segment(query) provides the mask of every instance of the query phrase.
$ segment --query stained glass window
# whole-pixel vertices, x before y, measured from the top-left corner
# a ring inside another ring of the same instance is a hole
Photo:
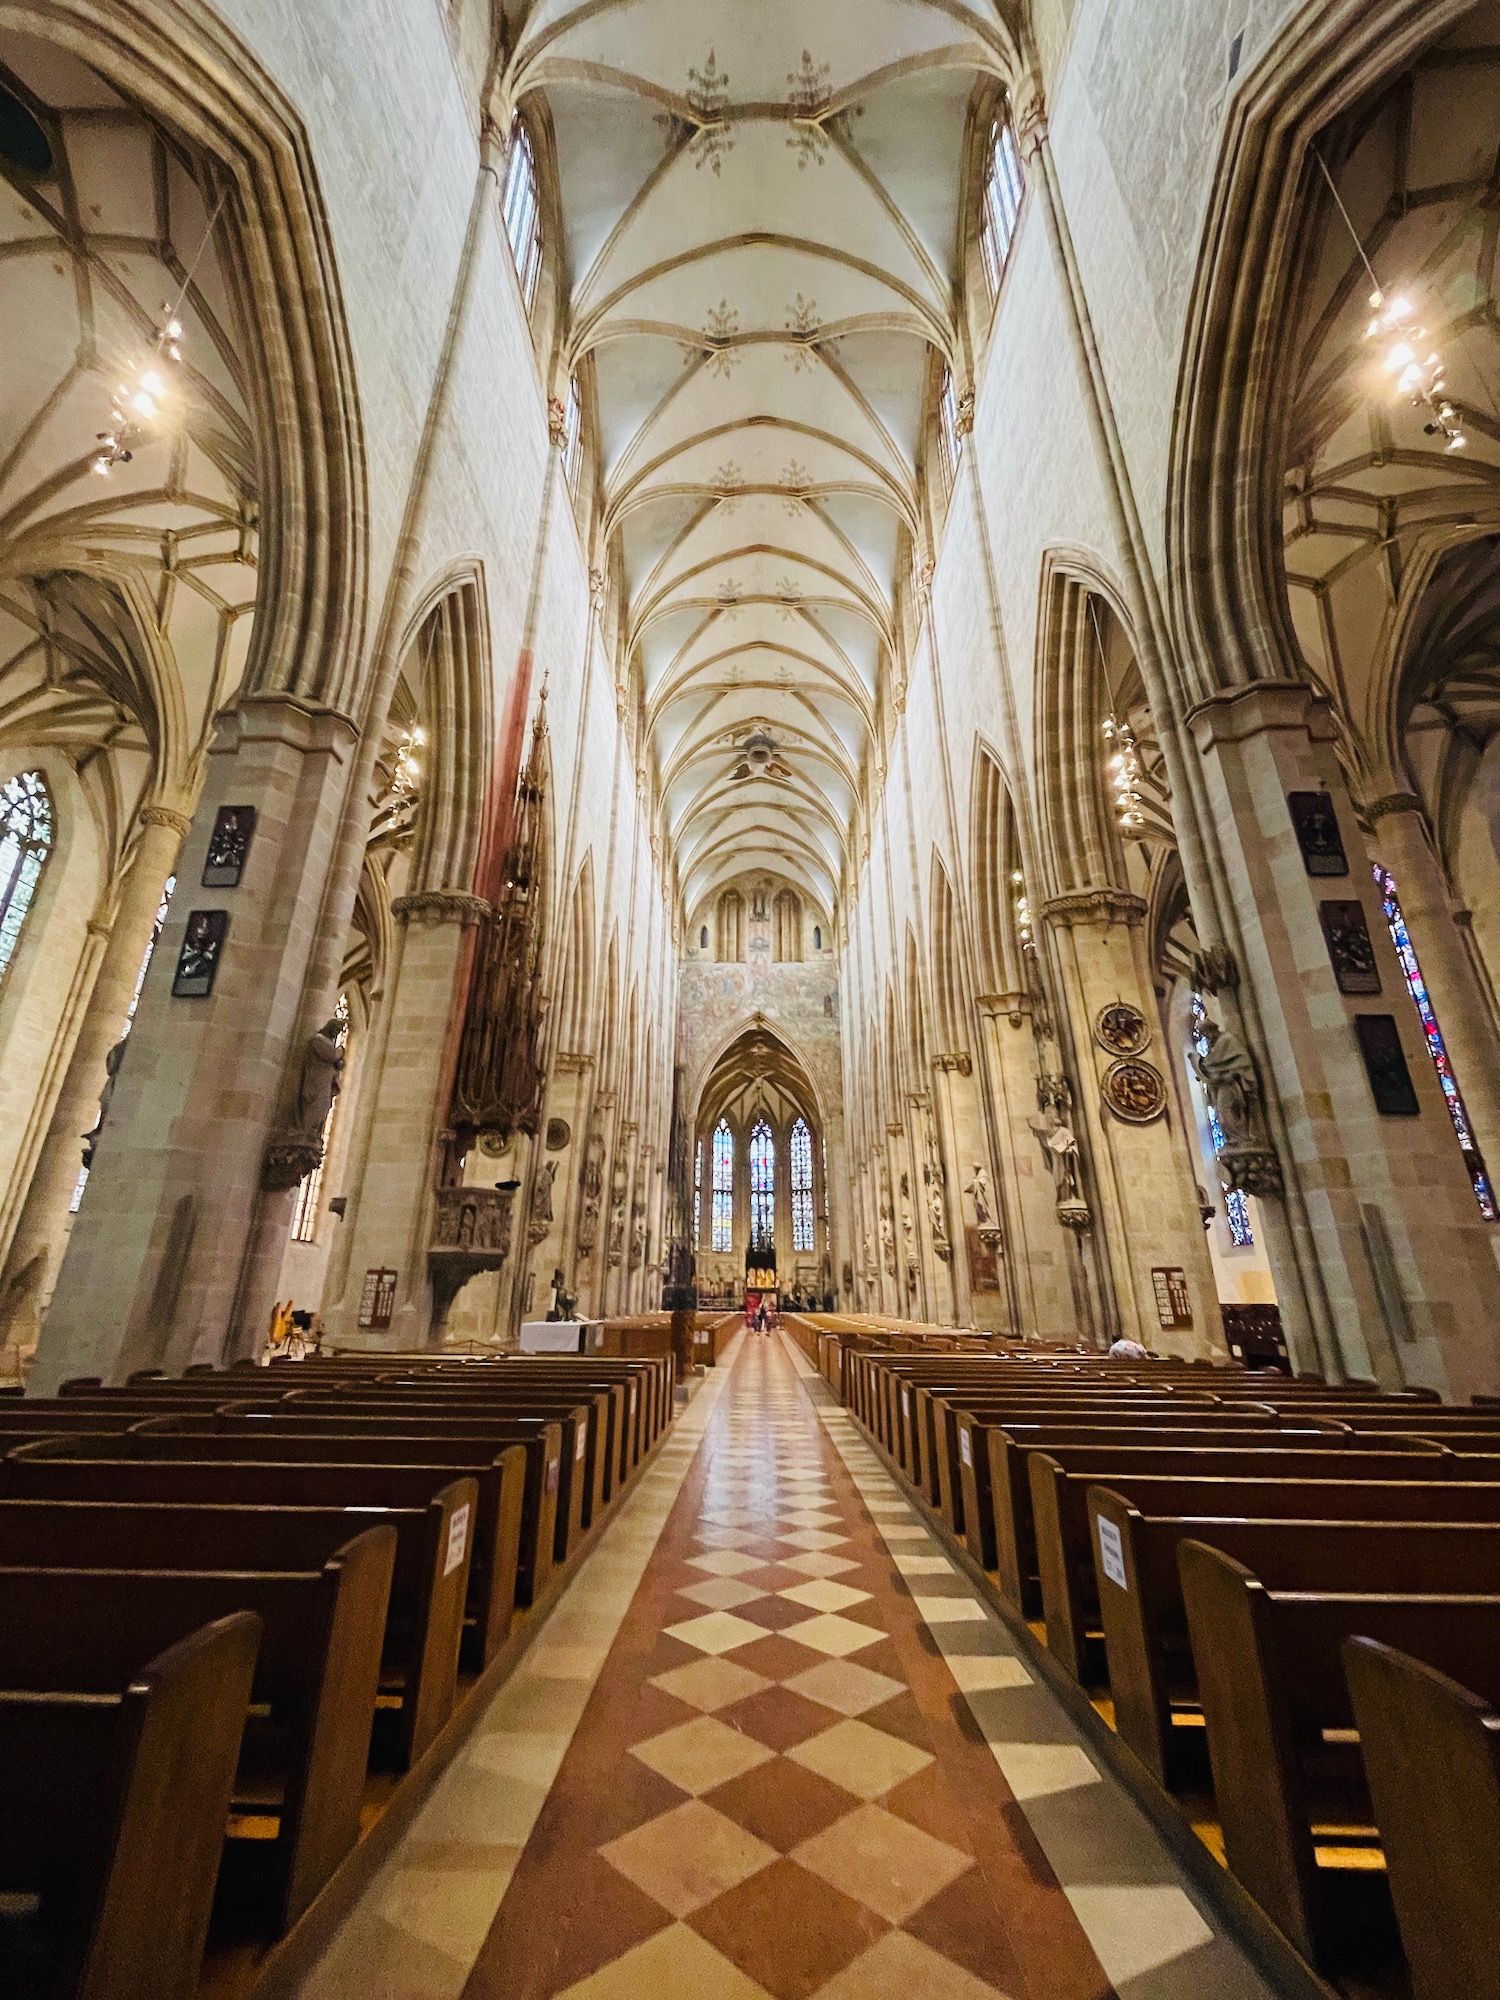
[[[734,1138],[726,1122],[721,1120],[713,1135],[712,1146],[712,1249],[717,1252],[727,1252],[733,1248],[733,1192]]]
[[[749,1148],[752,1247],[762,1252],[774,1248],[775,1147],[774,1137],[768,1124],[760,1119],[752,1131]]]
[[[565,421],[563,451],[563,471],[569,490],[576,493],[582,456],[582,423],[581,400],[577,377],[570,378],[565,408]]]
[[[303,1179],[298,1189],[292,1229],[293,1240],[308,1243],[316,1241],[319,1200],[339,1102],[336,1096],[329,1108],[322,1130],[322,1157],[316,1167]],[[337,1042],[341,1050],[347,1046],[349,1015],[347,995],[341,992],[336,1009],[336,1018],[339,1023]]]
[[[704,1153],[703,1143],[700,1139],[696,1147],[695,1162],[693,1221],[692,1240],[695,1248],[701,1243],[702,1190]]]
[[[939,416],[939,429],[945,481],[950,488],[955,478],[961,445],[958,429],[957,394],[951,370],[945,369],[940,393]]]
[[[1245,1248],[1253,1247],[1254,1240],[1250,1222],[1247,1195],[1241,1190],[1224,1190],[1225,1217],[1232,1241],[1236,1247]],[[1209,1044],[1203,1032],[1205,1005],[1202,994],[1194,993],[1192,1003],[1191,1030],[1195,1047],[1201,1058],[1209,1054]],[[1211,1102],[1207,1104],[1207,1115],[1215,1156],[1223,1151],[1225,1140],[1220,1119]]]
[[[0,790],[0,975],[9,968],[44,865],[53,843],[53,806],[45,779],[39,770],[14,776]]]
[[[790,1155],[793,1243],[794,1252],[810,1252],[814,1249],[813,1186],[811,1135],[806,1123],[800,1116],[793,1126],[790,1136]]]
[[[1419,964],[1405,924],[1394,877],[1377,863],[1373,869],[1389,929],[1423,1032],[1481,1213],[1486,1220],[1497,1220],[1496,1200],[1485,1164],[1477,1148],[1467,1114]]]
[[[995,121],[991,131],[989,161],[982,206],[979,237],[986,277],[992,297],[998,292],[1013,238],[1025,185],[1016,136],[1007,107]]]
[[[139,1002],[145,978],[166,918],[176,879],[174,874],[165,883],[151,933],[144,952],[122,1030],[122,1039],[129,1034]],[[69,1205],[69,1213],[78,1213],[90,1170],[85,1165],[80,1171]]]
[[[539,197],[535,153],[523,121],[517,116],[511,128],[505,181],[501,201],[502,213],[524,304],[529,313],[533,300],[542,257]]]

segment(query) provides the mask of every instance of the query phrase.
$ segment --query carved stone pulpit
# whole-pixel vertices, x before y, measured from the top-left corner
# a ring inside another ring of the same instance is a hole
[[[515,1188],[488,1188],[473,1186],[452,1186],[437,1188],[428,1263],[433,1296],[432,1325],[435,1331],[446,1323],[453,1300],[469,1279],[481,1273],[501,1269],[510,1250]]]

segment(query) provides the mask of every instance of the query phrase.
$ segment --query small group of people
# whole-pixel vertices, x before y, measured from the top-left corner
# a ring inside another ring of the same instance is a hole
[[[322,1352],[323,1326],[320,1317],[309,1310],[295,1308],[289,1300],[283,1303],[278,1302],[272,1312],[267,1348],[262,1358],[265,1363],[273,1359],[301,1360]]]
[[[776,1327],[778,1316],[774,1304],[768,1307],[767,1301],[761,1297],[752,1311],[747,1302],[746,1314],[747,1326],[752,1332],[767,1333]]]

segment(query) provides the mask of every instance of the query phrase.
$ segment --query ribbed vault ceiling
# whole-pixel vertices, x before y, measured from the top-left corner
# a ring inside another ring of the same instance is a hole
[[[512,97],[533,108],[542,99],[556,148],[564,221],[570,367],[591,358],[597,394],[607,536],[627,594],[626,635],[659,774],[684,907],[751,867],[797,881],[830,908],[844,878],[884,682],[899,666],[897,575],[921,543],[918,468],[933,356],[956,360],[961,181],[975,83],[1012,72],[1011,45],[994,6],[959,0],[673,0],[542,0],[513,30]],[[774,739],[775,756],[747,761],[742,745],[758,729]]]

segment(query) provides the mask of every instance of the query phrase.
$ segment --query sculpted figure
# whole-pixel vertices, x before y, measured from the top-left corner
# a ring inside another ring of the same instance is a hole
[[[970,1195],[974,1205],[976,1221],[981,1226],[988,1224],[991,1219],[991,1193],[987,1171],[982,1163],[972,1163],[971,1178],[963,1190]]]
[[[309,1038],[303,1054],[292,1121],[297,1136],[311,1143],[319,1143],[332,1105],[339,1092],[344,1056],[339,1044],[340,1022],[334,1017]]]
[[[1210,1017],[1203,1022],[1202,1039],[1208,1046],[1202,1051],[1195,1047],[1190,1052],[1193,1065],[1222,1130],[1227,1148],[1252,1144],[1252,1116],[1261,1089],[1252,1059],[1241,1039]]]
[[[535,1220],[550,1223],[553,1219],[553,1195],[557,1166],[557,1161],[547,1161],[537,1176],[533,1199],[533,1216]]]
[[[93,1164],[95,1143],[104,1126],[126,1044],[126,1038],[122,1036],[105,1056],[106,1079],[100,1095],[96,1122],[92,1130],[83,1136],[83,1166],[90,1169]]]

